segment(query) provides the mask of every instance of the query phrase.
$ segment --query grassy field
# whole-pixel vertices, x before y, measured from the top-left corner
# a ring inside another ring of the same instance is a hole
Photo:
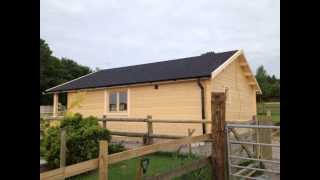
[[[272,111],[271,112],[272,119],[274,123],[274,124],[279,125],[280,125],[280,102],[272,102],[268,103],[259,103],[257,104],[258,112],[258,118],[264,115],[267,111],[268,110]]]
[[[172,153],[157,153],[145,156],[150,159],[150,163],[147,170],[146,176],[149,176],[168,171],[198,158],[194,156],[188,156],[180,155],[178,156]],[[135,179],[137,171],[137,168],[139,164],[139,158],[136,158],[125,161],[119,163],[111,165],[109,168],[108,178],[112,180],[118,180]],[[201,179],[210,179],[210,167],[206,167],[201,170],[197,170],[197,172],[181,177],[175,179],[178,180],[182,180],[195,179],[194,175],[197,177],[201,176],[200,180]],[[68,180],[98,180],[98,172],[96,171],[91,172],[68,178]]]

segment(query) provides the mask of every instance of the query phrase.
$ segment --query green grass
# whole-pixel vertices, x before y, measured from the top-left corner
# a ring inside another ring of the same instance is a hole
[[[275,125],[280,125],[280,102],[271,102],[269,103],[258,103],[257,106],[258,118],[265,115],[268,109],[269,110],[271,111],[272,120]]]
[[[144,156],[150,159],[150,163],[147,170],[146,176],[150,176],[171,170],[186,163],[190,162],[198,158],[194,156],[178,155],[172,153],[168,153],[160,152],[162,153],[157,153],[146,156]],[[118,180],[135,179],[137,171],[137,168],[139,164],[139,159],[137,158],[124,161],[111,165],[108,170],[108,178],[112,180]],[[98,171],[93,171],[88,173],[87,173],[76,176],[69,178],[69,180],[94,180],[98,179]],[[194,176],[204,175],[210,178],[210,173],[207,172],[211,169],[206,167],[193,174],[178,178],[175,180],[184,179],[182,180],[189,179],[194,179],[193,175]],[[203,179],[208,179],[206,178],[200,178]]]

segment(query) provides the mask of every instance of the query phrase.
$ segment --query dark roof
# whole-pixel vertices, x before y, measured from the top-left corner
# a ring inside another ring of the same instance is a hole
[[[212,72],[221,65],[233,55],[236,51],[227,51],[229,52],[213,53],[208,53],[198,56],[158,62],[124,67],[109,69],[102,70],[88,75],[75,80],[70,81],[61,85],[49,89],[45,92],[55,92],[73,90],[92,88],[105,87],[143,83],[172,80],[186,79],[195,78],[206,77],[210,77]]]

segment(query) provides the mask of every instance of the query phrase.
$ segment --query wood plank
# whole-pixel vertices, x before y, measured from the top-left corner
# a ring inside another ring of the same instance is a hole
[[[154,134],[149,136],[153,138],[168,139],[180,139],[186,137],[186,136],[175,135],[171,135],[159,134]]]
[[[159,119],[150,119],[150,120],[142,118],[107,118],[107,121],[112,122],[144,122],[161,123],[185,123],[198,124],[207,123],[211,123],[211,121],[209,120],[179,120],[175,119],[171,120],[167,119],[163,120]],[[99,119],[99,121],[104,121],[104,119]]]
[[[149,177],[146,177],[145,180],[169,180],[183,175],[188,173],[206,166],[206,165],[210,164],[210,157],[205,157],[207,158],[203,158],[181,166],[168,172],[167,172],[157,175]]]
[[[70,177],[76,175],[93,170],[97,169],[99,165],[98,157],[94,159],[90,160],[79,163],[72,165],[66,167],[65,170],[65,177]]]
[[[112,130],[111,135],[121,136],[134,137],[142,137],[147,136],[147,133],[130,132],[123,132],[113,131]],[[171,135],[159,134],[151,134],[150,137],[152,138],[169,139],[178,139],[186,137],[186,136]]]
[[[40,180],[59,180],[64,179],[64,170],[65,172],[64,168],[58,168],[60,169],[50,170],[52,171],[47,171],[43,173],[40,173]]]
[[[111,118],[110,117],[106,118],[107,121],[110,122],[114,121],[123,122],[145,122],[148,120],[145,118]],[[104,119],[99,119],[99,121],[103,121]]]
[[[108,175],[107,177],[108,169],[108,142],[104,140],[105,141],[99,141],[99,180],[108,180]]]
[[[93,170],[98,168],[98,158],[95,159],[93,159],[79,163],[68,166],[67,166],[64,168],[55,169],[50,171],[47,171],[43,173],[40,173],[40,179],[43,180],[51,179],[57,177],[63,176],[63,171],[66,178],[69,177],[74,176],[85,172]]]
[[[209,134],[205,134],[205,135],[190,137],[186,137],[182,139],[172,140],[170,140],[166,142],[155,144],[144,146],[139,148],[126,151],[118,153],[113,154],[109,156],[109,164],[117,163],[118,162],[129,159],[133,158],[138,157],[156,152],[161,150],[164,148],[169,148],[176,147],[182,144],[186,144],[191,143],[205,141],[211,139],[211,135]]]
[[[113,135],[121,136],[136,137],[142,137],[147,135],[147,133],[130,132],[123,132],[115,131],[111,131],[110,134]]]
[[[160,120],[154,119],[156,120],[150,120],[150,122],[157,123],[187,123],[196,124],[211,123],[211,121],[207,120]]]

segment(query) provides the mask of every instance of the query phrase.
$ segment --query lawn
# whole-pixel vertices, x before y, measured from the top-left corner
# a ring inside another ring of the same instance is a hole
[[[150,159],[150,163],[147,170],[146,176],[149,176],[168,171],[173,169],[184,164],[192,161],[198,159],[197,157],[193,156],[181,155],[177,155],[173,153],[164,153],[160,152],[162,153],[157,153],[146,156],[144,156]],[[112,180],[120,180],[135,179],[139,162],[138,158],[128,160],[124,161],[111,165],[108,169],[109,173],[108,174],[108,178]],[[201,179],[210,179],[210,167],[206,167],[201,170],[197,170],[197,172],[188,175],[183,177],[176,178],[176,180],[180,180],[181,179],[185,180],[190,179],[194,179],[194,176],[200,177],[199,176],[200,173]],[[98,171],[93,171],[91,172],[68,178],[70,180],[98,180]]]
[[[271,112],[272,120],[273,121],[275,125],[280,125],[280,102],[270,102],[268,103],[258,103],[257,106],[258,114],[258,118],[264,115],[267,111],[268,110],[272,111]]]

